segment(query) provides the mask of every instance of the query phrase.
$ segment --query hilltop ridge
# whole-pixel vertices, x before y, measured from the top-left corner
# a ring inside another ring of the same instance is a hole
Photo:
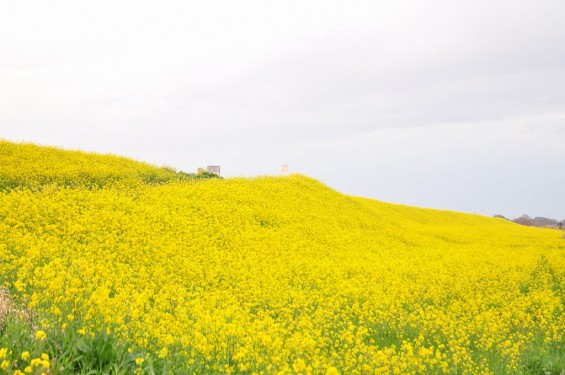
[[[30,143],[18,143],[0,140],[0,190],[19,186],[34,187],[53,184],[64,186],[102,186],[123,181],[157,184],[175,181],[180,181],[203,177],[214,177],[208,174],[204,176],[175,170],[169,167],[159,167],[129,158],[110,154],[102,154],[77,150],[67,150],[50,146],[41,146]]]

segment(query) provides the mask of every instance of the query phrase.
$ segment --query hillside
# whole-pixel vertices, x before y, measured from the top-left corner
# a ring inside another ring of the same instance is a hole
[[[54,147],[39,146],[31,144],[16,143],[0,140],[0,189],[12,188],[18,186],[35,187],[52,184],[68,186],[100,186],[125,180],[137,180],[148,183],[160,183],[179,178],[179,174],[169,168],[158,167],[123,157],[112,155],[105,155],[76,151],[64,150]]]
[[[17,302],[41,315],[47,333],[70,327],[87,336],[107,329],[123,341],[132,343],[145,360],[138,362],[140,372],[148,364],[177,373],[368,373],[536,373],[537,366],[563,363],[565,320],[565,242],[560,231],[524,227],[502,219],[404,206],[340,194],[315,180],[301,175],[244,179],[207,180],[197,184],[170,178],[159,184],[138,183],[148,175],[169,176],[175,172],[120,158],[3,142],[0,147],[3,160],[0,175],[9,185],[26,181],[66,181],[48,189],[6,188],[0,194],[0,282],[9,289]],[[91,188],[92,179],[120,179],[122,183]]]

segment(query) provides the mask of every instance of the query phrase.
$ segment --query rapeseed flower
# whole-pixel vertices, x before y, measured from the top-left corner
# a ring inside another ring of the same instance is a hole
[[[35,334],[35,339],[38,340],[42,341],[46,339],[47,337],[47,336],[46,332],[42,330],[38,330]]]
[[[11,365],[11,362],[8,360],[3,360],[0,364],[0,369],[4,370],[8,369]]]

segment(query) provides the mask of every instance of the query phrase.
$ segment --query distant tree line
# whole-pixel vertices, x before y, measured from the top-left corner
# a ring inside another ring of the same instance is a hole
[[[526,214],[524,214],[517,218],[510,220],[515,223],[528,226],[545,227],[550,227],[562,229],[565,224],[565,219],[560,221],[553,219],[542,217],[533,217],[533,218]],[[503,215],[495,215],[495,217],[502,218],[506,219]]]

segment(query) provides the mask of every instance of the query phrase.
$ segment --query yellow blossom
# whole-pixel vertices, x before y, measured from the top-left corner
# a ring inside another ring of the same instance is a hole
[[[302,359],[298,359],[293,365],[293,369],[297,372],[301,372],[305,371],[307,367],[305,361]]]
[[[0,367],[2,370],[6,370],[11,365],[10,361],[6,360],[4,360],[0,363]]]
[[[42,341],[46,339],[47,337],[47,336],[46,332],[42,330],[38,330],[35,334],[35,339]]]
[[[159,351],[158,356],[160,358],[165,358],[169,355],[169,351],[167,347],[164,347]]]

